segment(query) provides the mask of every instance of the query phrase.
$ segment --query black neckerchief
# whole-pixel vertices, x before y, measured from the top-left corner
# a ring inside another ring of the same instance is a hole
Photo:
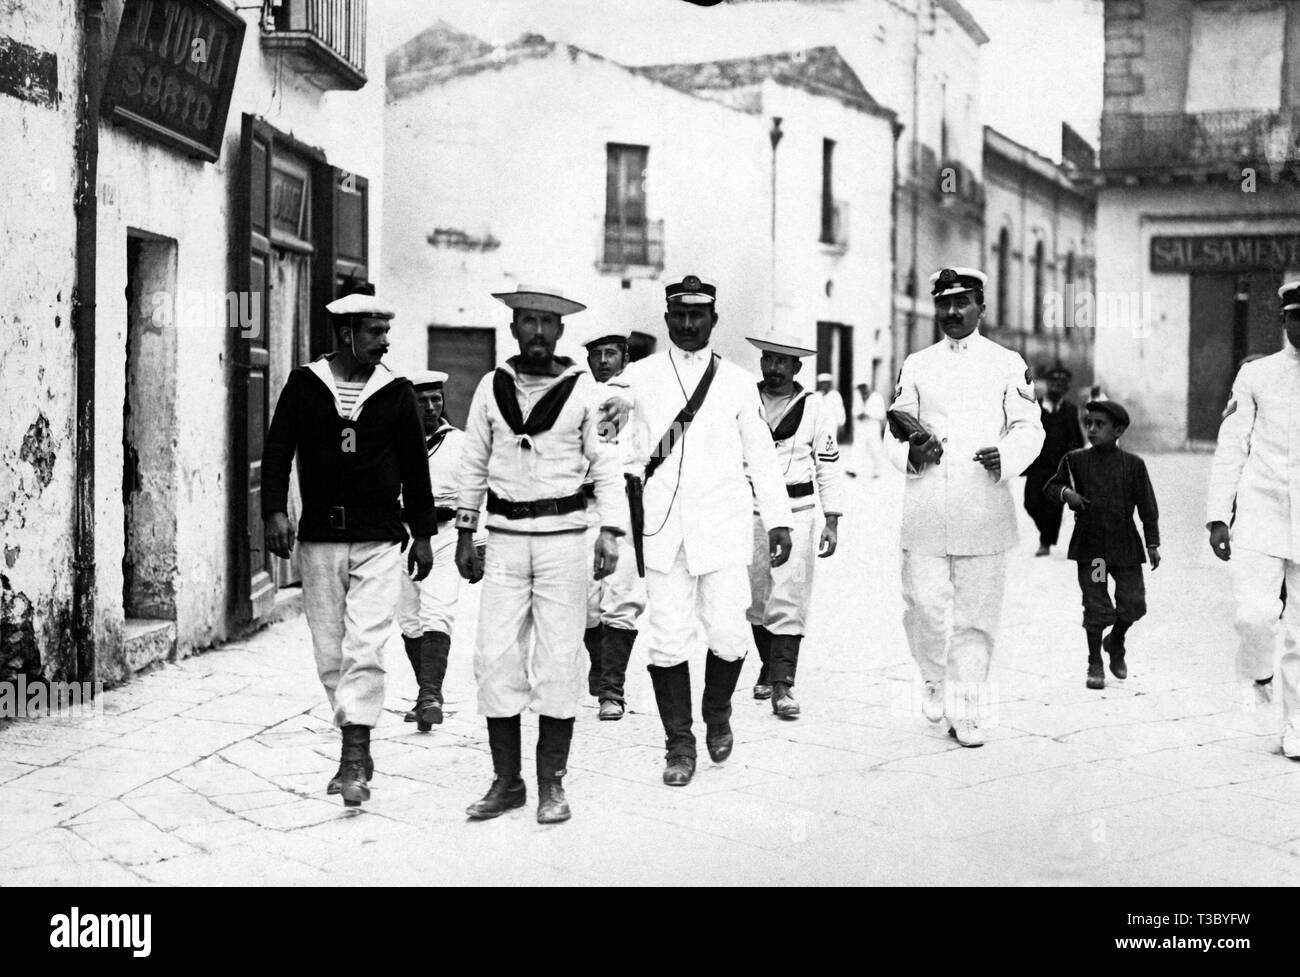
[[[534,404],[527,419],[523,417],[516,393],[515,377],[502,367],[495,371],[493,383],[494,396],[498,407],[507,424],[516,435],[535,436],[551,429],[565,405],[581,373],[574,373],[560,380]]]
[[[778,442],[793,437],[802,421],[807,397],[800,396],[802,388],[796,381],[794,385],[794,396],[798,399],[788,410],[775,429],[771,431],[773,441]],[[761,398],[764,385],[760,382],[758,386]]]
[[[455,427],[445,420],[441,420],[438,428],[430,435],[426,435],[426,450],[431,455],[438,449],[445,438]]]

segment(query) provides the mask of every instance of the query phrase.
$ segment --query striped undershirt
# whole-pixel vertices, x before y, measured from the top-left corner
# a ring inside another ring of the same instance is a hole
[[[366,385],[365,381],[357,382],[342,381],[335,377],[334,381],[338,396],[340,415],[346,419],[350,416],[357,401]]]

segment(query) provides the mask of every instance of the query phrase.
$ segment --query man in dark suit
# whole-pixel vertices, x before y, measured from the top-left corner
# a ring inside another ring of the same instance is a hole
[[[1043,487],[1056,471],[1061,459],[1070,451],[1085,446],[1076,405],[1065,398],[1072,376],[1069,370],[1058,364],[1046,374],[1046,397],[1039,403],[1045,436],[1041,453],[1024,473],[1026,478],[1024,506],[1039,530],[1040,545],[1035,556],[1046,556],[1057,542],[1062,518],[1063,505],[1044,496]]]

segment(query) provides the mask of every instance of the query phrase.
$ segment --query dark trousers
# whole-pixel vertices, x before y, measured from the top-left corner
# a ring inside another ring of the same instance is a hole
[[[1118,621],[1133,623],[1146,615],[1145,587],[1141,566],[1110,566],[1098,560],[1080,559],[1077,563],[1078,580],[1082,596],[1083,612],[1083,628],[1090,631],[1100,631],[1112,626]],[[1109,593],[1107,576],[1115,580],[1114,604]]]
[[[1051,546],[1057,544],[1063,515],[1064,504],[1050,500],[1043,492],[1044,487],[1054,472],[1035,468],[1025,472],[1025,490],[1024,505],[1026,512],[1030,515],[1039,531],[1040,545]]]

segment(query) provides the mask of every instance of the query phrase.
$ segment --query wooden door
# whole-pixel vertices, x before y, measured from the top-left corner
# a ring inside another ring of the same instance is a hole
[[[1189,362],[1187,409],[1187,437],[1191,440],[1216,440],[1222,411],[1229,398],[1232,382],[1236,372],[1235,301],[1237,276],[1230,274],[1191,274],[1189,278]]]

